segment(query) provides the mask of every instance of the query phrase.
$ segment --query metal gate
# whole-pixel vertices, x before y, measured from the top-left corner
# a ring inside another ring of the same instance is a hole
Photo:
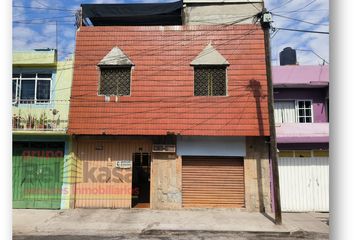
[[[242,158],[198,157],[182,157],[182,202],[183,207],[227,207],[240,208],[244,207],[245,200],[244,179],[244,166]]]
[[[279,171],[280,185],[281,203],[282,211],[296,212],[317,211],[329,212],[329,157],[281,157],[279,160]]]
[[[13,147],[12,167],[13,171],[13,208],[36,208],[59,209],[60,207],[62,187],[62,180],[64,148],[64,142],[14,142]]]

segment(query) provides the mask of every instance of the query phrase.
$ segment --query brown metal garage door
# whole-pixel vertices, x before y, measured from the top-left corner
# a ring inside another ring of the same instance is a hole
[[[182,195],[183,207],[229,207],[240,208],[244,207],[244,197],[245,193],[244,186],[244,166],[242,158],[226,158],[204,157],[183,157],[182,162]]]

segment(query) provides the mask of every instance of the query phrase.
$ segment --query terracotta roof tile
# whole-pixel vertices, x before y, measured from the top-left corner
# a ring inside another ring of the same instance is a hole
[[[69,128],[69,134],[102,134],[135,135],[164,135],[168,132],[185,135],[236,136],[248,136],[269,135],[267,100],[267,91],[263,33],[259,26],[245,25],[222,26],[218,25],[212,26],[126,27],[82,27],[77,33],[74,73],[70,111]],[[194,70],[190,63],[211,40],[214,48],[231,64],[227,67],[227,96],[194,96]],[[132,70],[131,87],[131,96],[110,97],[110,102],[105,102],[104,96],[98,96],[99,72],[97,64],[115,46],[120,47],[135,65]],[[261,89],[255,89],[250,84],[252,80],[258,81]]]

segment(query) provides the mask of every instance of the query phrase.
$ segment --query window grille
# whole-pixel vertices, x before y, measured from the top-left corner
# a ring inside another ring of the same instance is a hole
[[[119,96],[130,95],[130,81],[131,69],[132,68],[129,67],[125,68],[101,68],[100,86],[99,93],[101,95],[114,95]]]
[[[226,96],[226,67],[207,66],[205,67],[194,67],[194,96]]]

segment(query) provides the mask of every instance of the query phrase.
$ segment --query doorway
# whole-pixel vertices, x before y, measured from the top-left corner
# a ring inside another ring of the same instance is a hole
[[[150,180],[151,158],[151,153],[146,153],[140,152],[138,153],[133,153],[133,165],[132,188],[132,208],[150,208]]]

